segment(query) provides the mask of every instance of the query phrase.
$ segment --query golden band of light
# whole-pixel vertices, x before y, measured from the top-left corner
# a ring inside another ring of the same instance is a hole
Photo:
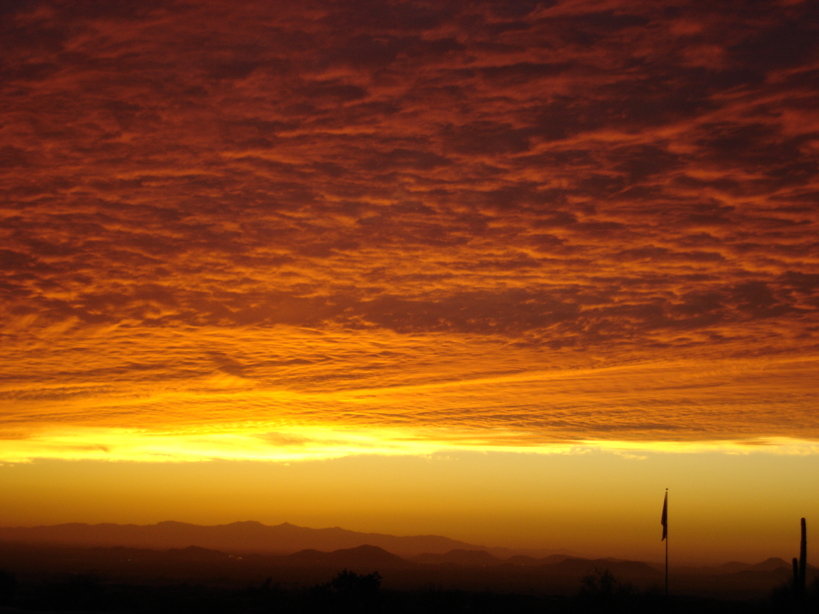
[[[481,452],[521,452],[537,454],[582,454],[599,451],[638,457],[646,453],[710,453],[744,454],[763,453],[797,455],[819,454],[819,442],[787,438],[768,438],[749,440],[693,442],[586,440],[538,445],[527,442],[530,434],[511,432],[494,432],[494,440],[479,432],[435,432],[393,428],[286,427],[257,425],[250,429],[238,429],[231,432],[217,432],[194,428],[186,432],[150,432],[131,429],[97,427],[45,429],[26,438],[6,441],[0,451],[0,462],[13,463],[38,459],[93,460],[144,462],[197,462],[214,460],[287,462],[329,459],[360,455],[391,455],[424,456],[442,452],[464,451]]]

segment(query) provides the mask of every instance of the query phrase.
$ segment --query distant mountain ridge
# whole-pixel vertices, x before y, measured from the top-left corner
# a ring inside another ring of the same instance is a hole
[[[271,526],[254,521],[247,521],[205,526],[173,521],[165,521],[153,525],[68,523],[58,525],[27,527],[0,527],[0,540],[16,542],[76,546],[122,546],[155,549],[185,548],[192,546],[229,552],[245,552],[291,554],[303,550],[331,551],[354,548],[365,545],[375,546],[402,556],[413,556],[429,553],[443,554],[456,549],[476,550],[485,548],[438,535],[397,536],[388,534],[356,532],[336,527],[315,529],[285,523]]]

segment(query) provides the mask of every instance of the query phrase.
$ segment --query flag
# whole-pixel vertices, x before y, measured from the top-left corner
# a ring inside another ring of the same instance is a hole
[[[662,511],[661,518],[662,532],[662,536],[661,541],[666,540],[667,538],[667,533],[668,525],[667,518],[668,498],[668,494],[666,490]]]

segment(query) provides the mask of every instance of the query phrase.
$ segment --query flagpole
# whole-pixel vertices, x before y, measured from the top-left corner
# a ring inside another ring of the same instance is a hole
[[[669,573],[668,550],[668,538],[666,538],[665,543],[665,590],[666,598],[669,594]]]
[[[666,522],[664,531],[665,535],[665,591],[666,598],[669,594],[669,564],[668,551],[669,545],[667,525],[667,505],[668,489],[666,488],[665,502],[664,509],[666,514],[665,518]]]

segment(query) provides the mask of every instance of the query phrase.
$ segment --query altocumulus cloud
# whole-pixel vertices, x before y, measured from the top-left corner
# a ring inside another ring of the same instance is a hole
[[[814,409],[818,283],[816,274],[819,17],[814,3],[736,1],[707,7],[699,2],[323,2],[278,3],[30,1],[5,6],[0,96],[8,118],[0,130],[2,346],[0,430],[10,438],[58,426],[256,433],[261,437],[284,423],[327,428],[398,429],[455,446],[460,437],[525,447],[584,440],[689,441],[819,436]]]

